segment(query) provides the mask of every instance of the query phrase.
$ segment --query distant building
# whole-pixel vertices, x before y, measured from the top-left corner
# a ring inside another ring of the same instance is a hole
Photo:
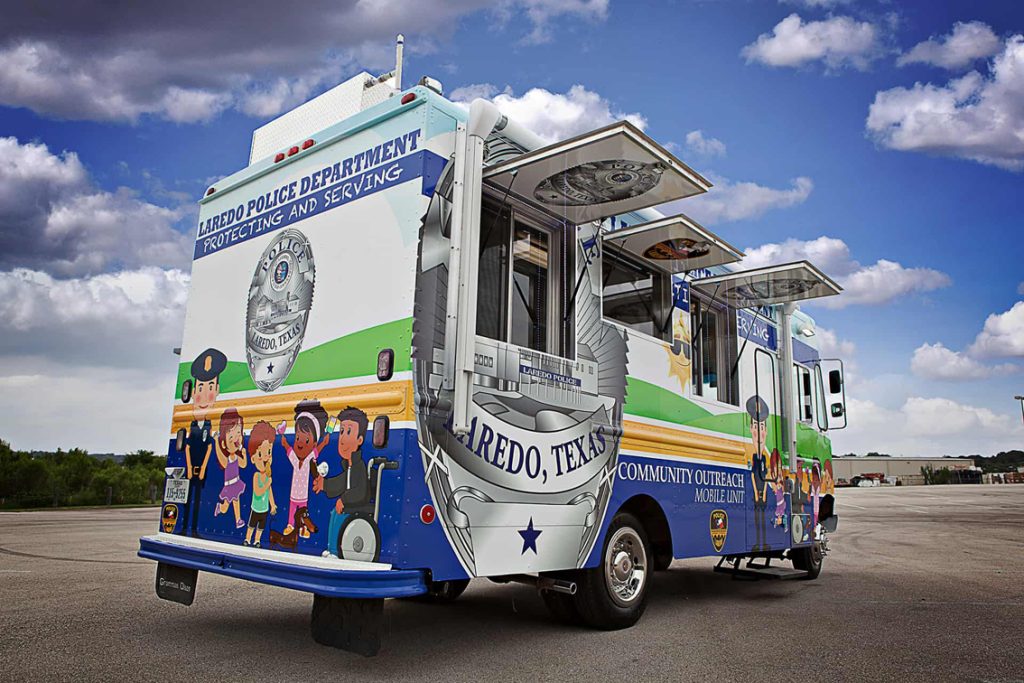
[[[922,468],[930,467],[936,471],[946,468],[953,470],[967,470],[975,465],[974,459],[968,457],[948,458],[918,458],[875,456],[836,456],[832,458],[833,473],[836,481],[843,480],[850,482],[854,477],[868,474],[881,473],[887,478],[894,478],[906,484],[924,483],[921,473]]]

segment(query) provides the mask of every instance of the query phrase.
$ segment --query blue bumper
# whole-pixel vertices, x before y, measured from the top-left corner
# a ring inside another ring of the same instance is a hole
[[[370,571],[321,568],[254,558],[223,552],[168,543],[150,538],[141,538],[138,555],[144,558],[174,565],[331,597],[350,598],[395,598],[419,595],[427,592],[427,572],[423,570],[392,570]]]

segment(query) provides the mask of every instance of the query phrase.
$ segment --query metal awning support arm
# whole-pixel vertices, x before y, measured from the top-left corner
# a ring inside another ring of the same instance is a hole
[[[781,305],[780,371],[781,405],[784,440],[788,454],[790,471],[794,471],[798,465],[796,445],[797,436],[796,431],[796,416],[793,380],[793,348],[791,322],[792,317],[797,307],[796,303],[788,302]]]
[[[455,434],[466,434],[469,429],[469,413],[473,384],[476,322],[482,182],[485,141],[495,127],[505,119],[492,103],[477,98],[471,105],[468,122],[457,126],[456,134],[452,204],[452,221],[450,245],[445,334],[446,339],[444,388],[453,390],[452,429]]]

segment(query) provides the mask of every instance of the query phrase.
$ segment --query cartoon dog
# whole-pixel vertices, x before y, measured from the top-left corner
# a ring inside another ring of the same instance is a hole
[[[294,551],[298,542],[300,530],[305,530],[308,534],[316,533],[318,529],[312,521],[310,517],[306,505],[296,509],[293,522],[290,526],[292,530],[286,534],[270,530],[269,533],[269,542],[270,548],[274,548],[285,549]]]

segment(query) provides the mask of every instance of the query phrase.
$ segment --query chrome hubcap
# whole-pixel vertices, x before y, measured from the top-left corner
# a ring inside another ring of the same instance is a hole
[[[626,527],[616,531],[609,542],[604,565],[606,583],[613,601],[622,606],[628,606],[642,594],[646,581],[645,550],[639,536],[633,529]]]

